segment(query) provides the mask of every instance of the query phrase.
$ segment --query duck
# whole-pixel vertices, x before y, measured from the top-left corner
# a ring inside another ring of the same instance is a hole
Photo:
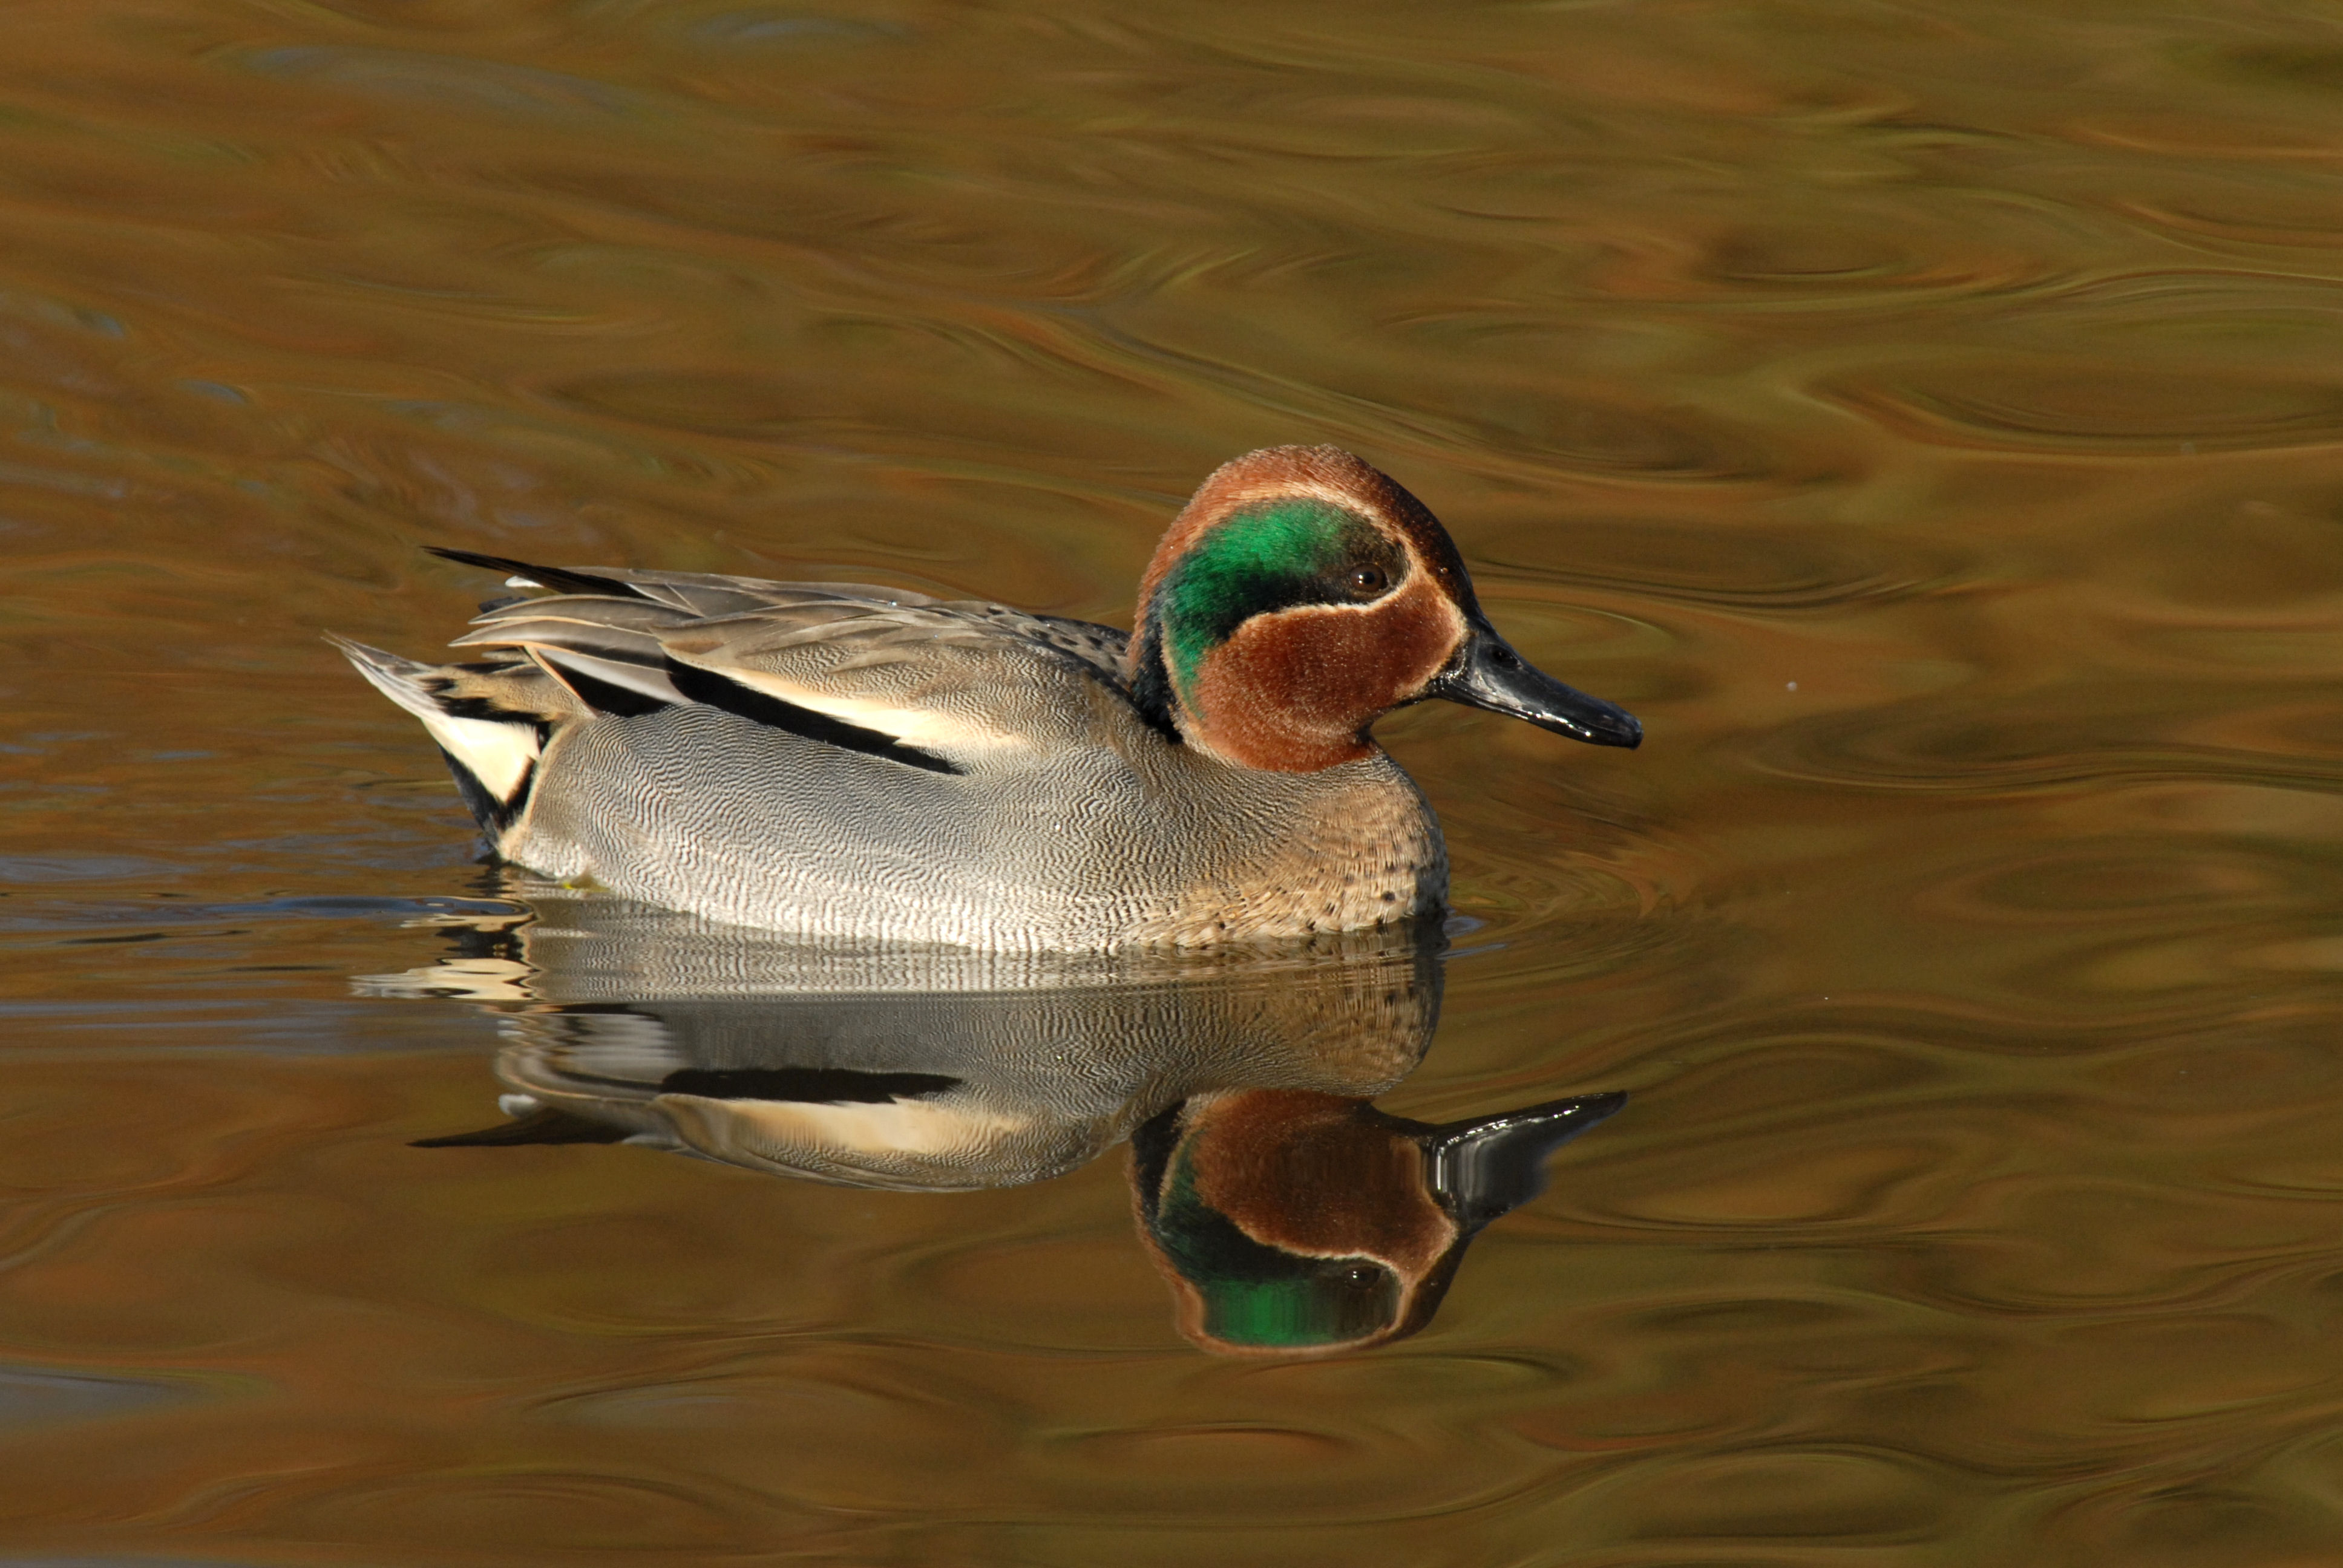
[[[430,732],[494,855],[540,875],[736,924],[808,937],[1062,953],[1284,941],[1443,917],[1450,868],[1436,814],[1370,730],[1388,711],[1432,698],[1473,706],[1591,744],[1634,749],[1643,734],[1634,716],[1534,668],[1490,624],[1453,539],[1425,505],[1373,466],[1339,447],[1286,446],[1249,452],[1212,471],[1171,523],[1141,578],[1132,631],[980,601],[949,600],[888,588],[617,568],[548,567],[448,548],[433,552],[540,593],[489,604],[451,647],[479,651],[467,662],[431,665],[333,637],[361,676]]]

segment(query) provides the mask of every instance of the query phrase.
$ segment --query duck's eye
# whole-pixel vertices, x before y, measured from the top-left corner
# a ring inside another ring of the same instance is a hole
[[[1387,585],[1387,575],[1379,568],[1370,566],[1363,566],[1353,570],[1348,577],[1348,586],[1353,592],[1361,597],[1371,597],[1381,592]]]

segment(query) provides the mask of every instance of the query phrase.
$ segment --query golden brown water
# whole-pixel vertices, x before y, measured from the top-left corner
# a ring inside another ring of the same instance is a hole
[[[8,658],[0,721],[8,1129],[0,1162],[0,1563],[692,1564],[783,1556],[843,1563],[2296,1564],[2343,1560],[2343,28],[2331,6],[2150,5],[776,5],[737,0],[19,0],[0,20],[0,505]],[[454,631],[479,581],[416,547],[909,585],[1114,620],[1169,510],[1214,462],[1252,445],[1330,440],[1387,467],[1449,522],[1497,622],[1532,659],[1644,719],[1644,749],[1606,753],[1441,704],[1383,727],[1444,815],[1470,917],[1424,1065],[1377,1104],[1434,1121],[1605,1088],[1634,1098],[1476,1244],[1436,1322],[1387,1348],[1307,1362],[1208,1357],[1180,1337],[1114,1156],[1041,1184],[968,1194],[841,1191],[629,1148],[408,1149],[492,1118],[494,1020],[472,1005],[356,995],[351,980],[443,962],[449,917],[497,894],[425,738],[317,639],[325,628],[419,655]]]

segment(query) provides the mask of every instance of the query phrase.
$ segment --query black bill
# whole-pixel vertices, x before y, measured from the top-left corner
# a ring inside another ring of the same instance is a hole
[[[1512,717],[1587,743],[1632,749],[1641,744],[1641,723],[1621,708],[1564,685],[1528,664],[1484,621],[1473,627],[1470,638],[1452,664],[1425,689],[1424,695],[1452,700]]]

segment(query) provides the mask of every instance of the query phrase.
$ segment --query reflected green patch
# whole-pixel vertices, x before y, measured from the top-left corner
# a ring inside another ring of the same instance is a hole
[[[1388,1267],[1363,1256],[1327,1257],[1289,1252],[1256,1241],[1200,1197],[1191,1160],[1183,1153],[1174,1166],[1150,1228],[1174,1270],[1196,1290],[1203,1306],[1203,1332],[1209,1338],[1231,1345],[1268,1349],[1302,1349],[1350,1342],[1379,1334],[1396,1322],[1401,1304],[1401,1282]]]

